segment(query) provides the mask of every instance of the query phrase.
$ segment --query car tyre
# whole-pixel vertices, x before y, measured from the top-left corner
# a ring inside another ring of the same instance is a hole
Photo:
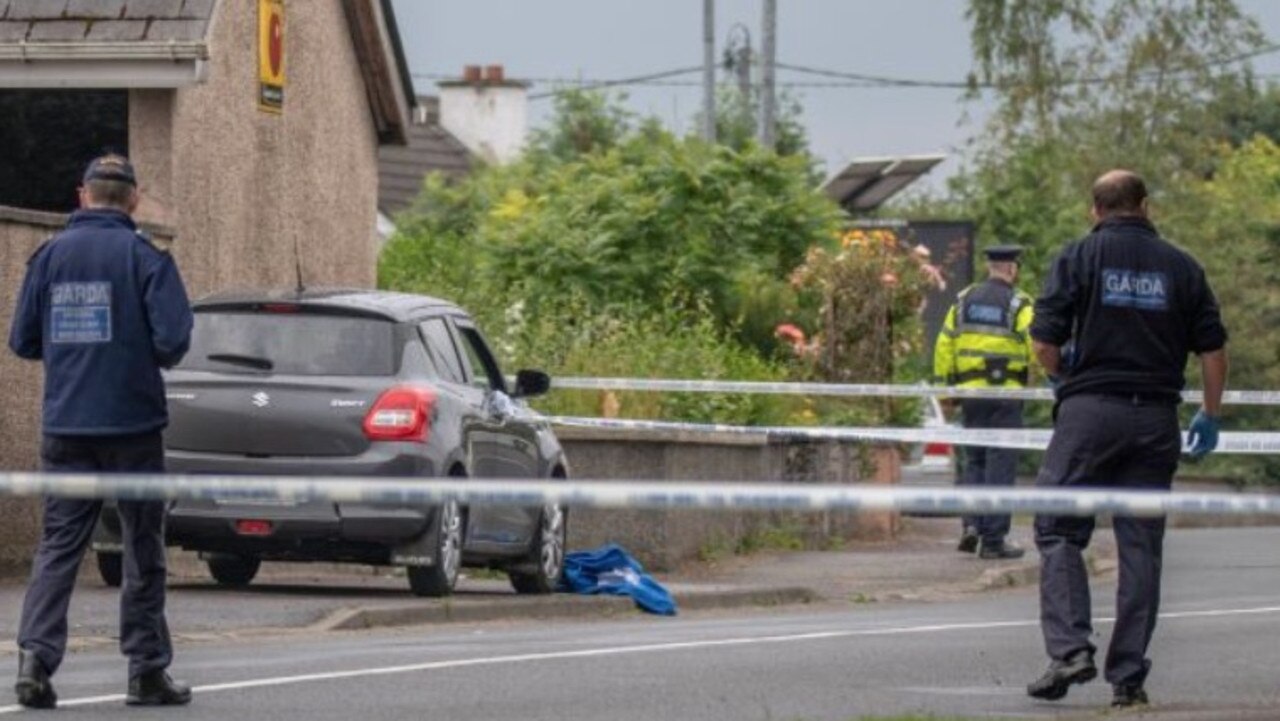
[[[260,559],[237,556],[220,556],[210,557],[207,561],[208,568],[216,583],[221,586],[233,588],[241,588],[249,585],[255,577],[260,568],[261,563]]]
[[[457,582],[462,564],[462,551],[466,521],[464,513],[457,502],[450,500],[441,505],[438,512],[440,515],[436,549],[436,563],[429,566],[410,566],[405,569],[411,591],[414,595],[422,597],[443,597],[451,594]]]
[[[538,530],[534,540],[531,555],[534,566],[533,572],[513,569],[507,572],[513,588],[520,594],[547,594],[555,591],[562,577],[567,539],[567,513],[565,508],[552,504],[544,507],[540,515]]]
[[[113,588],[118,588],[122,585],[123,573],[123,553],[99,551],[95,553],[99,573],[106,586]]]

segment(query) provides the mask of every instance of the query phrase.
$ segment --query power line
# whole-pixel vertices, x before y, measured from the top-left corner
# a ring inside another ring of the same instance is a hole
[[[810,89],[946,89],[952,90],[995,89],[1005,87],[998,83],[899,77],[829,69],[778,62],[777,69],[810,76],[830,78],[829,82],[791,80],[777,82],[779,87]],[[567,86],[577,89],[599,89],[624,86],[668,87],[676,88],[701,87],[702,82],[670,79],[702,71],[702,66],[690,66],[641,75],[608,79],[558,76],[522,78],[536,84]],[[1272,44],[1249,52],[1209,61],[1203,67],[1218,67],[1232,64],[1280,51],[1280,44]],[[1062,86],[1100,84],[1121,79],[1119,75],[1098,77],[1065,79],[1057,83]],[[412,78],[427,80],[456,80],[458,75],[437,73],[413,73]],[[529,95],[530,100],[546,99],[566,92],[568,88],[563,87]],[[1257,79],[1277,79],[1280,75],[1272,73],[1255,75]],[[1154,74],[1138,78],[1144,80],[1155,79]],[[1181,73],[1190,72],[1189,68],[1177,72]]]
[[[878,85],[883,86],[958,89],[996,89],[1007,86],[1007,84],[977,81],[963,81],[905,78],[826,69],[800,65],[779,63],[777,67],[804,74],[854,81],[873,86]],[[1202,67],[1209,68],[1233,64],[1280,51],[1280,44],[1272,44],[1241,54],[1207,61]],[[1062,86],[1103,84],[1124,78],[1121,74],[1108,76],[1064,79],[1053,84]],[[1143,80],[1156,79],[1155,72],[1138,77]],[[1196,68],[1185,68],[1174,73],[1190,72]]]
[[[810,81],[797,81],[779,81],[775,84],[780,88],[812,90],[895,90],[928,89],[957,89],[949,85],[936,87],[930,86],[888,84],[854,80]],[[561,78],[547,78],[545,79],[529,79],[529,82],[570,86],[577,88],[588,86],[594,88],[607,81],[612,87],[625,84],[618,80],[592,80]],[[624,83],[628,85],[649,88],[702,88],[701,81],[660,81]],[[560,88],[553,91],[548,91],[532,95],[530,99],[543,100],[565,92],[568,88]],[[1251,76],[1259,80],[1280,80],[1280,73],[1264,73]],[[456,79],[456,76],[433,75],[430,79]],[[759,88],[759,83],[750,83],[747,88]],[[415,75],[414,77],[427,79],[425,75]]]
[[[578,81],[578,89],[595,90],[618,86],[654,84],[665,79],[702,71],[702,66],[692,66],[632,77],[608,80]],[[529,95],[529,100],[538,100],[564,93],[564,88]]]
[[[702,71],[703,67],[699,65],[668,70],[636,76],[612,79],[595,79],[552,77],[541,77],[521,78],[527,82],[557,85],[571,85],[584,89],[601,89],[610,87],[630,85],[662,85],[661,80]],[[441,80],[456,80],[458,76],[434,73],[412,73],[411,76],[416,79]],[[532,94],[528,98],[534,100],[550,97],[564,92],[563,88],[550,91]],[[684,82],[670,84],[681,86],[701,84]]]

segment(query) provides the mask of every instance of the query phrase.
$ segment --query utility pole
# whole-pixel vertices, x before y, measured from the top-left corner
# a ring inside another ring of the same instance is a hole
[[[744,39],[742,45],[737,51],[738,55],[733,66],[736,74],[738,87],[741,100],[747,107],[751,107],[751,76],[752,50],[750,34],[744,29]]]
[[[777,0],[763,0],[763,22],[761,92],[761,119],[759,131],[759,141],[764,147],[772,149],[775,145],[776,101],[775,89],[777,10]]]
[[[715,61],[714,20],[715,0],[704,0],[703,25],[704,57],[703,77],[704,93],[703,116],[703,138],[709,143],[716,142]]]

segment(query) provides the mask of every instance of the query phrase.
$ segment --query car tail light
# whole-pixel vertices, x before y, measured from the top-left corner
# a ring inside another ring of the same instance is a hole
[[[365,435],[371,441],[410,441],[425,442],[428,436],[431,416],[435,398],[431,392],[422,388],[403,386],[387,390],[377,400],[362,424]]]
[[[298,304],[290,303],[265,303],[260,307],[263,312],[270,313],[298,313],[301,309]]]
[[[925,456],[948,456],[951,454],[952,448],[951,444],[941,443],[929,443],[925,445],[924,452]]]
[[[236,531],[239,535],[250,536],[267,536],[271,534],[272,530],[272,523],[266,520],[252,519],[242,519],[236,521],[235,526]]]

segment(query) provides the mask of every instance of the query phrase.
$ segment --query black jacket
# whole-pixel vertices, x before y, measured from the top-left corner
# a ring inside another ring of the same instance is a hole
[[[1185,384],[1184,372],[1189,354],[1220,350],[1228,340],[1217,303],[1201,266],[1191,255],[1162,239],[1149,221],[1139,217],[1115,217],[1100,222],[1087,237],[1066,247],[1053,263],[1036,306],[1031,336],[1041,342],[1060,347],[1073,339],[1075,347],[1075,364],[1065,372],[1057,391],[1060,398],[1079,393],[1143,394],[1177,400]]]

